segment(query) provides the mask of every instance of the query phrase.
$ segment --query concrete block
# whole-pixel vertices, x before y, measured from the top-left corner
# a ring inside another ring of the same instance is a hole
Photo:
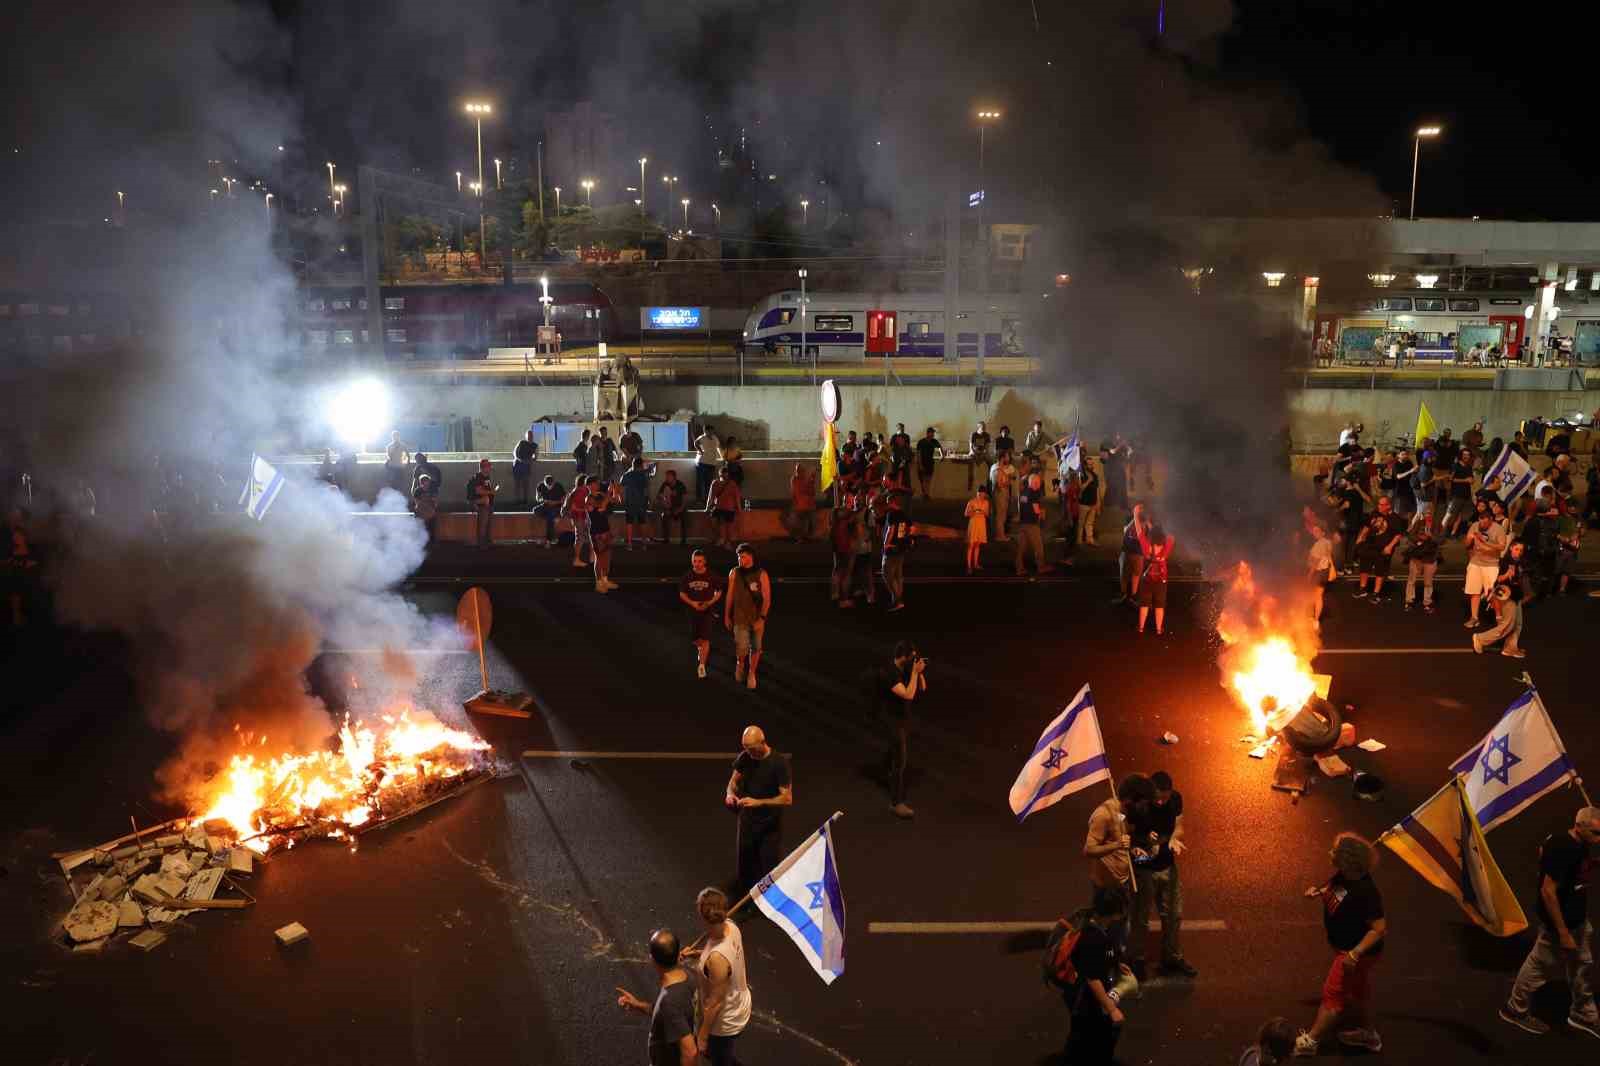
[[[228,873],[233,874],[249,875],[253,873],[253,863],[254,853],[247,848],[236,847],[229,850],[228,855]]]
[[[204,827],[197,822],[186,828],[183,834],[183,842],[192,849],[205,849],[206,833]]]
[[[274,934],[281,946],[289,946],[300,942],[308,938],[309,934],[308,930],[297,921],[276,930]]]
[[[209,851],[201,850],[198,850],[189,852],[189,859],[192,870],[200,870],[209,864],[211,856]]]
[[[129,943],[140,950],[148,952],[166,940],[166,934],[154,929],[149,929],[130,938]]]
[[[144,913],[139,904],[131,900],[124,900],[118,903],[118,928],[138,928],[144,925]]]
[[[182,897],[189,900],[209,900],[213,899],[223,876],[223,870],[219,867],[209,867],[194,874],[189,880]]]

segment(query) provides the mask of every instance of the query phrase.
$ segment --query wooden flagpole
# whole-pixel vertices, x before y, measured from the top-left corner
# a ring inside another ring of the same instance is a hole
[[[1120,798],[1117,794],[1114,776],[1110,773],[1109,760],[1107,758],[1108,786],[1112,798],[1117,804],[1119,821],[1123,830],[1122,835],[1126,835],[1127,822],[1126,813],[1121,810]],[[1129,869],[1129,883],[1133,892],[1137,893],[1138,889],[1130,843],[1130,847],[1118,849],[1126,853],[1128,857]],[[1098,740],[1103,754],[1106,750],[1103,735],[1100,729],[1098,718],[1098,709],[1094,708],[1094,721]]]
[[[478,656],[480,660],[480,669],[484,692],[489,690],[484,649],[484,638],[482,630],[479,602],[479,598],[482,594],[480,590],[475,589],[471,592],[473,604],[474,623],[476,631]]]

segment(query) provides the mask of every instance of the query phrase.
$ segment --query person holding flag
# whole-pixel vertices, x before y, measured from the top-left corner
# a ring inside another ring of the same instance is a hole
[[[1566,1024],[1577,1031],[1600,1038],[1600,1020],[1593,988],[1593,929],[1587,913],[1587,883],[1595,868],[1594,848],[1600,844],[1600,808],[1586,806],[1577,812],[1572,828],[1548,836],[1540,850],[1538,909],[1541,921],[1538,937],[1519,970],[1507,1004],[1500,1009],[1499,1016],[1509,1023],[1539,1036],[1549,1031],[1548,1025],[1530,1013],[1531,998],[1554,974],[1564,971],[1570,986],[1570,1007]]]
[[[752,999],[747,979],[745,952],[739,927],[730,920],[727,896],[719,888],[707,887],[697,895],[696,907],[706,929],[703,947],[698,950],[701,981],[700,1022],[696,1031],[697,1050],[715,1066],[732,1066],[738,1062],[734,1046],[751,1019]]]
[[[837,812],[756,885],[750,896],[762,912],[787,934],[823,982],[830,985],[845,971],[845,908],[833,846],[833,823],[843,816]]]
[[[264,520],[266,514],[279,495],[284,485],[283,475],[259,455],[253,454],[248,477],[239,501],[249,515],[259,521]]]

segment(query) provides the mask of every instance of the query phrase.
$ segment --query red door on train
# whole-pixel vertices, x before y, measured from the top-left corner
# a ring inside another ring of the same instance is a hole
[[[1488,321],[1491,326],[1498,325],[1502,327],[1503,347],[1507,359],[1520,359],[1520,349],[1523,339],[1524,318],[1520,315],[1490,315]]]

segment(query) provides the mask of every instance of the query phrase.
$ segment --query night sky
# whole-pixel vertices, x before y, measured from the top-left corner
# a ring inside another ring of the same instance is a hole
[[[1419,215],[1565,219],[1593,218],[1594,108],[1583,59],[1600,21],[1592,3],[1480,16],[1461,4],[1256,0],[1168,0],[1162,24],[1157,0],[1065,4],[1048,0],[888,0],[875,4],[757,0],[688,0],[675,4],[626,0],[426,0],[254,0],[234,6],[174,0],[134,8],[102,1],[71,11],[30,4],[10,41],[13,92],[3,101],[12,148],[1,171],[4,216],[99,214],[112,189],[183,186],[213,157],[239,156],[243,173],[273,177],[279,192],[315,191],[323,159],[367,163],[442,180],[471,159],[470,131],[459,104],[475,94],[500,101],[495,121],[485,128],[486,154],[529,158],[543,112],[589,97],[614,112],[658,174],[670,168],[703,192],[716,180],[714,146],[746,127],[792,182],[825,178],[859,204],[900,205],[950,170],[964,186],[976,180],[972,110],[987,102],[1007,112],[988,144],[988,181],[997,212],[1036,218],[1095,183],[1108,192],[1133,173],[1148,178],[1142,197],[1188,180],[1190,152],[1216,173],[1208,187],[1222,191],[1229,171],[1260,171],[1258,155],[1285,150],[1295,161],[1247,195],[1208,195],[1206,180],[1165,206],[1212,213],[1268,213],[1293,206],[1270,185],[1295,186],[1326,167],[1347,196],[1302,195],[1353,214],[1407,209],[1413,128],[1427,121],[1444,125],[1443,137],[1423,146]],[[1178,99],[1221,127],[1237,127],[1238,144],[1177,144],[1192,122],[1156,114]]]

